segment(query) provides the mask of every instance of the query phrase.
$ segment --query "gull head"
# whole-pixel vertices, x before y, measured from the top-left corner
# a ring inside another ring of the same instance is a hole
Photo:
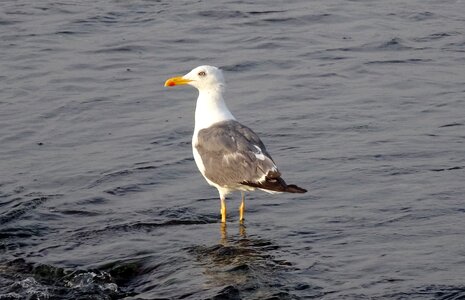
[[[200,91],[207,91],[209,90],[220,91],[224,88],[225,84],[224,78],[222,72],[219,68],[213,66],[203,65],[195,68],[185,75],[168,79],[165,83],[165,87],[168,87],[187,84],[192,86],[196,88]]]

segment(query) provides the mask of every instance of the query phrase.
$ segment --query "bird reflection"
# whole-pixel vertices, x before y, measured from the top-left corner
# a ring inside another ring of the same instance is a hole
[[[220,225],[220,236],[221,234],[220,244],[227,247],[228,241],[227,225],[226,222],[221,222]],[[247,235],[246,226],[241,222],[238,227],[238,233],[242,240],[243,239],[247,239]]]
[[[228,224],[222,221],[219,225],[220,234],[218,244],[202,246],[200,245],[192,249],[196,256],[198,262],[204,266],[204,273],[207,279],[206,283],[210,288],[225,287],[218,295],[218,299],[227,298],[235,299],[232,295],[239,291],[246,291],[252,295],[260,295],[254,298],[270,297],[275,293],[279,292],[279,286],[276,282],[281,283],[280,272],[289,265],[289,263],[275,259],[274,255],[279,247],[268,240],[247,233],[247,227],[243,224]]]
[[[220,225],[220,231],[221,237],[220,244],[224,246],[228,245],[227,244],[227,227],[226,222],[221,222]]]
[[[246,239],[247,238],[246,227],[242,222],[240,225],[239,223],[239,235],[241,238]]]

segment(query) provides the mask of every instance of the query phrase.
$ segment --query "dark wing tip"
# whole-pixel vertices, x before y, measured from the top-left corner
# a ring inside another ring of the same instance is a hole
[[[273,178],[266,177],[264,182],[255,182],[245,181],[241,182],[241,184],[272,191],[280,192],[299,193],[305,193],[308,191],[294,184],[288,185],[281,177]]]
[[[291,193],[306,193],[307,191],[306,189],[296,186],[298,185],[291,184],[286,186],[286,190],[284,191]]]

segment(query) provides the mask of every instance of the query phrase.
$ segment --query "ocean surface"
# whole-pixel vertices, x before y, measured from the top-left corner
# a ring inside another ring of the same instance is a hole
[[[290,1],[122,1],[101,0],[61,1],[3,0],[0,4],[0,300],[9,299],[430,299],[465,300],[465,2],[441,0],[383,1],[300,0]],[[190,87],[163,88],[164,81],[205,63],[223,68],[228,87],[224,98],[239,121],[258,132],[287,181],[308,189],[308,194],[248,194],[245,226],[238,225],[239,192],[228,199],[228,224],[221,227],[217,190],[207,184],[196,168],[191,151],[196,91]]]

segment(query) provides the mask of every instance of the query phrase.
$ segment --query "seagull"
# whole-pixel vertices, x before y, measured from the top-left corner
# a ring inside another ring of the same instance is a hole
[[[197,100],[195,112],[195,126],[192,141],[193,154],[197,167],[209,185],[216,187],[219,193],[221,204],[221,222],[226,223],[226,205],[225,200],[227,195],[234,191],[241,191],[242,199],[239,209],[239,221],[243,224],[245,207],[245,193],[257,189],[270,193],[304,193],[308,191],[293,184],[288,184],[281,178],[281,174],[260,138],[249,128],[239,123],[229,110],[223,98],[223,93],[225,86],[225,81],[221,70],[213,66],[204,65],[195,68],[184,76],[169,78],[165,83],[165,87],[169,87],[181,85],[190,85],[198,89],[199,94]]]

